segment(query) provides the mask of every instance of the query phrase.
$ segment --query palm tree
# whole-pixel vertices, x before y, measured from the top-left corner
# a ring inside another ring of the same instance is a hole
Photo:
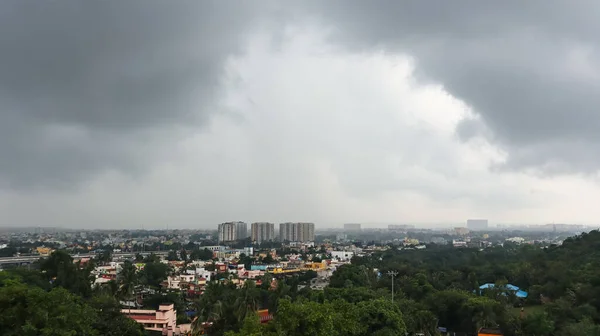
[[[129,261],[125,261],[119,274],[118,281],[118,288],[117,295],[119,299],[130,299],[135,297],[135,286],[139,283],[139,279],[136,267]]]
[[[260,293],[256,287],[253,282],[246,282],[242,288],[238,291],[238,295],[234,303],[235,311],[238,323],[242,323],[249,314],[254,312],[258,310],[260,295]]]

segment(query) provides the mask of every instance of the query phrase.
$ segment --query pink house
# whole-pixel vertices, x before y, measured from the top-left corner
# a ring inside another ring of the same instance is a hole
[[[122,309],[122,313],[136,321],[138,323],[142,324],[146,330],[159,331],[163,332],[163,335],[173,336],[176,329],[176,311],[173,304],[167,304],[163,305],[160,305],[158,310]]]

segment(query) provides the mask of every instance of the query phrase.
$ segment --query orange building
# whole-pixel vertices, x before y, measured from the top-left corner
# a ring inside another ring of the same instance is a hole
[[[270,312],[266,309],[262,310],[258,310],[257,312],[259,316],[261,324],[262,323],[266,323],[272,320],[273,319],[273,315],[268,313]]]
[[[503,334],[499,329],[493,328],[481,328],[478,332],[477,336],[503,336]]]

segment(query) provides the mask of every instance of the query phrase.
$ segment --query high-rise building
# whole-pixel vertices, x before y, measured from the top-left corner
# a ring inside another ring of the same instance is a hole
[[[218,225],[218,243],[234,241],[237,239],[237,223],[235,222],[230,222],[226,223],[223,223]]]
[[[251,241],[259,243],[266,241],[271,241],[275,239],[274,224],[266,222],[251,223]]]
[[[356,232],[361,231],[361,224],[356,224],[351,223],[347,224],[344,224],[344,231],[349,232]]]
[[[471,219],[467,220],[467,228],[470,230],[474,231],[478,231],[487,230],[488,228],[488,220],[486,219]]]
[[[247,224],[244,222],[237,222],[236,225],[236,231],[237,236],[235,237],[239,240],[240,239],[244,239],[248,237],[248,233]]]
[[[309,242],[314,241],[314,223],[291,223],[280,223],[280,241],[299,242]]]

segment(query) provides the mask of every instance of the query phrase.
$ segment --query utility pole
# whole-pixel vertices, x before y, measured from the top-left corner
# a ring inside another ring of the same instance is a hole
[[[387,274],[388,275],[392,277],[392,304],[394,300],[394,279],[398,274],[398,272],[396,271],[388,271]]]
[[[387,274],[392,277],[392,303],[394,303],[394,277],[398,275],[398,271],[388,271],[388,273]]]

